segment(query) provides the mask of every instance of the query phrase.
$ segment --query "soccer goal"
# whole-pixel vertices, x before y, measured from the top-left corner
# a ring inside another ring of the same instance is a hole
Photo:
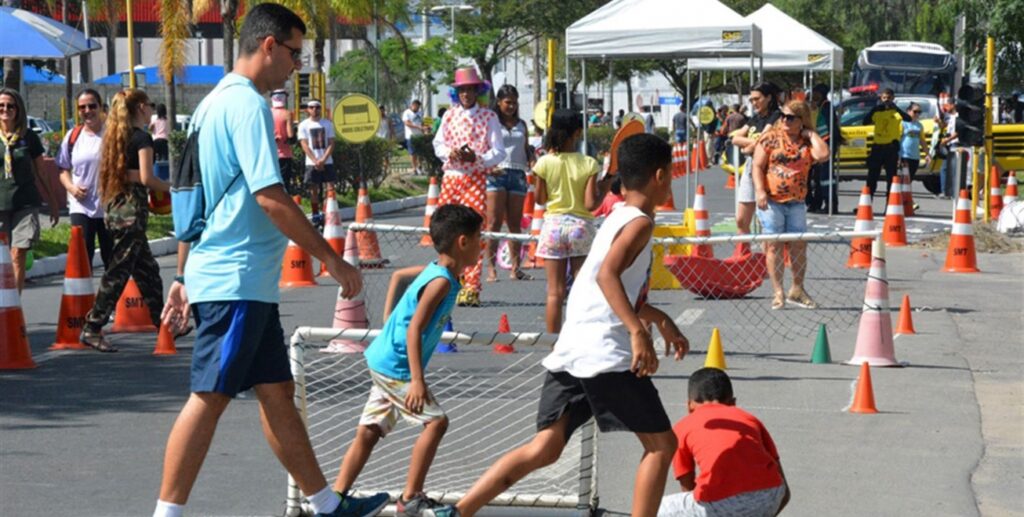
[[[445,503],[455,503],[498,457],[527,442],[534,437],[536,410],[545,369],[540,364],[554,342],[553,335],[529,333],[497,334],[445,332],[441,342],[458,344],[459,353],[434,354],[427,372],[427,382],[451,421],[425,482],[427,496]],[[296,384],[296,404],[304,418],[319,463],[330,484],[336,477],[343,457],[354,435],[371,382],[362,354],[336,354],[322,352],[329,341],[340,338],[368,342],[378,334],[378,330],[299,327],[293,334],[290,346],[291,365]],[[557,462],[528,476],[491,502],[489,509],[480,515],[591,515],[598,505],[596,428],[591,421],[576,433]],[[394,430],[376,446],[354,489],[357,495],[387,491],[395,501],[404,487],[412,446],[422,428],[400,421]],[[286,516],[309,515],[304,499],[289,476]],[[497,343],[514,345],[516,354],[493,354],[490,348]]]

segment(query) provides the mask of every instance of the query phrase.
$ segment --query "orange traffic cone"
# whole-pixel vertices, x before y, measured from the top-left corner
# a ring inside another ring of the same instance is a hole
[[[705,204],[705,187],[701,184],[697,184],[693,207],[695,224],[695,237],[711,237],[710,224],[708,214]],[[695,256],[709,258],[713,258],[713,247],[709,244],[698,245],[692,246],[691,256]]]
[[[690,172],[691,174],[695,173],[699,171],[699,153],[697,143],[696,141],[689,153],[690,165]]]
[[[494,353],[501,354],[507,354],[514,353],[514,347],[510,344],[495,343],[493,347]],[[506,313],[502,313],[498,327],[498,333],[510,333],[511,331],[509,321]]]
[[[317,285],[313,277],[312,258],[308,253],[290,239],[283,258],[281,277],[279,283],[279,287],[297,288],[314,287]]]
[[[990,216],[994,219],[998,218],[1003,207],[1003,194],[1002,194],[1000,177],[997,169],[994,165],[991,170],[989,205],[989,210]]]
[[[362,291],[354,297],[346,297],[343,290],[339,287],[332,327],[336,329],[351,329],[370,328],[366,310],[364,292]],[[367,342],[345,339],[334,339],[324,351],[332,353],[362,353],[367,347]],[[360,263],[357,239],[353,234],[353,230],[349,230],[345,240],[346,244],[344,260],[354,267],[359,268]]]
[[[532,268],[540,268],[544,267],[544,259],[536,256],[538,243],[537,239],[540,234],[545,212],[545,205],[536,203],[531,226],[530,235],[535,238],[529,242],[528,256],[529,260],[523,267]]]
[[[875,240],[872,245],[872,262],[867,281],[854,354],[847,364],[856,365],[867,362],[874,366],[900,366],[895,357],[885,257],[885,246],[883,242]]]
[[[973,230],[969,195],[967,190],[961,190],[959,198],[957,202],[947,255],[943,271],[947,272],[970,273],[978,272],[975,245],[973,237]]]
[[[909,174],[902,174],[901,185],[901,196],[905,217],[915,216],[914,206],[914,202],[912,194],[912,183]]]
[[[437,182],[436,176],[431,176],[427,196],[423,226],[429,230],[431,218],[436,208],[440,192]],[[420,241],[420,246],[432,246],[433,243],[429,233],[424,234]]]
[[[345,247],[345,242],[340,212],[333,187],[328,186],[327,195],[324,208],[324,224],[323,237],[328,243],[334,252],[339,255],[343,254]],[[325,265],[321,263],[320,274],[321,277],[330,276],[326,269]]]
[[[674,198],[671,188],[671,183],[668,190],[668,196],[663,204],[656,207],[656,211],[675,211]]]
[[[175,338],[168,325],[164,324],[161,324],[158,334],[157,344],[152,354],[157,356],[164,355],[173,355],[177,354],[175,343]]]
[[[526,195],[524,198],[522,210],[521,229],[526,229],[531,228],[533,217],[535,202],[535,188],[533,182],[532,174],[527,171],[526,178],[528,189]],[[607,154],[604,161],[606,171],[609,161]]]
[[[80,337],[85,321],[85,317],[96,301],[91,280],[91,270],[89,266],[81,226],[72,226],[67,255],[65,278],[58,319],[55,343],[49,348],[53,350],[83,350],[88,348],[80,342]]]
[[[381,256],[379,244],[376,233],[372,231],[363,230],[356,233],[356,237],[359,251],[359,260],[361,267],[368,268],[376,268],[383,267],[385,263]],[[373,224],[373,218],[372,210],[366,186],[363,183],[358,190],[358,198],[356,210],[356,223]]]
[[[905,294],[902,300],[898,324],[895,334],[916,334],[912,320],[911,309],[909,295]]]
[[[136,283],[133,278],[129,278],[116,307],[113,326],[110,330],[111,333],[144,333],[157,331],[157,327],[152,320],[149,310]]]
[[[724,187],[727,190],[735,190],[737,183],[737,175],[742,173],[743,168],[741,167],[733,174],[727,174],[727,181]]]
[[[698,167],[697,171],[702,171],[708,169],[708,159],[705,142],[702,140],[698,140],[697,145]]]
[[[1018,184],[1015,171],[1009,171],[1006,183],[1006,188],[1003,197],[1003,205],[1006,206],[1012,202],[1017,200],[1018,194]]]
[[[301,206],[301,203],[302,199],[300,195],[294,195],[292,198],[294,203],[297,205]]]
[[[878,413],[875,403],[870,373],[870,367],[868,362],[862,362],[859,378],[856,384],[856,389],[854,397],[848,411],[852,413],[873,414]]]
[[[887,207],[884,220],[883,239],[886,245],[896,247],[907,245],[906,231],[902,195],[902,189],[899,175],[895,176],[890,190]]]
[[[686,165],[687,155],[686,146],[681,143],[675,143],[672,148],[672,177],[675,178],[686,176]]]
[[[854,238],[851,243],[851,251],[846,266],[849,268],[869,268],[871,264],[871,251],[872,243],[874,239],[869,237],[862,238]],[[854,231],[870,231],[874,229],[872,209],[871,196],[869,188],[866,185],[862,190],[859,200],[856,217]]]
[[[24,317],[20,302],[20,298],[14,278],[13,264],[5,233],[0,233],[0,370],[27,369],[35,368],[28,342]]]

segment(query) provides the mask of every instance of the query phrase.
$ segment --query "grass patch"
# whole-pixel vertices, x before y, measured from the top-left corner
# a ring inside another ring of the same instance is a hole
[[[40,234],[40,240],[33,249],[34,258],[40,258],[56,256],[67,252],[71,231],[71,225],[67,223],[62,223],[52,228],[42,228]],[[147,229],[147,236],[150,240],[167,237],[173,229],[173,222],[170,215],[158,215],[150,214]]]
[[[388,180],[379,189],[369,189],[369,195],[371,202],[387,201],[425,194],[430,180],[425,177],[408,177],[396,181]],[[357,199],[357,192],[351,191],[336,197],[340,208],[355,207]],[[311,213],[310,200],[303,196],[300,206],[305,213]]]

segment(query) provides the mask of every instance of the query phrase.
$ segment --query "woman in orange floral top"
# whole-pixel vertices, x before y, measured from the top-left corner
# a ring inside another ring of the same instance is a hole
[[[809,106],[804,101],[791,101],[781,109],[782,114],[775,126],[760,137],[754,152],[753,173],[758,217],[766,234],[806,232],[806,197],[809,171],[814,164],[828,160],[829,148],[815,131]],[[787,296],[783,293],[783,243],[769,243],[767,247],[767,264],[774,291],[771,309],[782,309],[787,301],[803,308],[816,308],[817,304],[808,295],[803,285],[806,268],[806,242],[794,241],[788,243],[792,264],[793,284]]]

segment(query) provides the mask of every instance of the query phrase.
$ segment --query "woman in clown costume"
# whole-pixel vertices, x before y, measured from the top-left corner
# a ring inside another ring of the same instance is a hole
[[[436,156],[442,161],[444,174],[438,205],[457,204],[468,206],[485,218],[486,190],[486,178],[505,158],[506,153],[499,121],[497,114],[483,105],[481,97],[490,91],[489,85],[480,79],[474,67],[455,70],[455,79],[450,90],[453,107],[446,112],[437,131],[433,143]],[[479,306],[483,256],[482,252],[477,263],[463,271],[462,288],[456,302],[461,306]]]

